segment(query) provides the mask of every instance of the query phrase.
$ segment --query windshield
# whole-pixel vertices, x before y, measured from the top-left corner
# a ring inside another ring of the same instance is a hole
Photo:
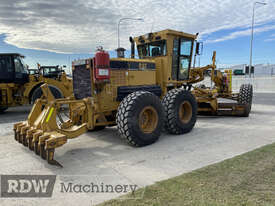
[[[51,75],[55,75],[59,74],[60,71],[58,67],[54,66],[52,67],[41,67],[43,70],[43,74],[44,76]]]
[[[165,56],[166,54],[166,40],[160,40],[162,41],[158,41],[150,43],[139,45],[138,46],[138,50],[139,56],[140,58],[149,57]]]
[[[23,65],[23,71],[26,73],[28,73],[28,67],[26,63],[24,61],[22,57],[20,57],[21,64]]]

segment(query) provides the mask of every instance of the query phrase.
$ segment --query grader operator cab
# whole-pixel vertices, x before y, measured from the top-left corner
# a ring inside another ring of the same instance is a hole
[[[96,53],[94,58],[73,61],[73,88],[75,98],[55,99],[46,84],[42,85],[43,97],[37,100],[27,120],[14,124],[15,139],[45,159],[51,164],[60,165],[54,158],[55,149],[63,145],[70,139],[75,138],[89,130],[98,130],[103,129],[107,126],[116,126],[121,136],[131,145],[139,147],[151,144],[157,141],[164,127],[170,134],[182,134],[190,132],[196,123],[197,115],[197,102],[191,91],[192,84],[200,81],[204,78],[203,71],[210,69],[215,69],[215,52],[212,64],[202,68],[190,69],[196,35],[170,30],[165,30],[130,39],[131,45],[131,58],[124,58],[124,48],[117,49],[119,58],[109,59],[108,53],[101,49]],[[135,59],[135,45],[136,43],[140,59]]]
[[[57,79],[55,76],[44,75],[38,70],[30,70],[24,62],[23,60],[24,56],[16,53],[2,53],[0,56],[0,113],[8,109],[8,107],[18,106],[35,102],[36,99],[41,97],[42,93],[40,86],[45,83],[48,83],[50,89],[56,98],[67,97],[72,95],[72,80],[66,76],[65,72],[59,71]]]

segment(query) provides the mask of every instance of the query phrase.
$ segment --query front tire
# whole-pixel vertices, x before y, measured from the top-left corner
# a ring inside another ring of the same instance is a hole
[[[241,105],[245,105],[245,109],[243,115],[240,115],[244,117],[248,117],[252,107],[253,93],[253,86],[250,84],[242,84],[240,88],[238,99],[238,104]]]
[[[240,88],[238,99],[238,103],[243,105],[248,104],[252,104],[253,96],[253,86],[250,84],[242,84]]]
[[[130,145],[139,147],[149,145],[157,141],[161,133],[163,125],[163,110],[162,105],[159,98],[153,94],[149,92],[142,91],[138,91],[127,95],[120,104],[117,112],[116,119],[118,130],[120,134]]]
[[[191,93],[191,92],[186,90],[180,89],[173,89],[168,92],[165,96],[162,101],[162,104],[164,108],[165,116],[165,128],[169,133],[174,134],[184,134],[190,132],[193,128],[196,122],[197,116],[197,103],[195,98]]]

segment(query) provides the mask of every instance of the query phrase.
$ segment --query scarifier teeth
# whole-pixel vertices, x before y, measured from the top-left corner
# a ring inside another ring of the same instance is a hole
[[[36,131],[36,129],[32,129],[34,128],[30,129],[26,132],[27,135],[26,136],[28,148],[31,150],[34,150],[33,137],[33,135]]]
[[[14,134],[14,136],[16,141],[19,141],[19,131],[18,133],[15,129]]]
[[[40,149],[38,144],[39,138],[43,133],[43,131],[39,130],[37,131],[33,134],[32,145],[33,143],[33,148],[36,154],[39,155],[40,155]]]
[[[19,131],[19,143],[23,144],[21,143],[23,143],[23,138],[21,134],[20,133]]]
[[[45,144],[40,144],[40,154],[41,158],[46,159],[46,155]]]
[[[38,145],[38,142],[34,142],[34,148],[35,154],[40,155],[40,149]]]
[[[28,123],[26,122],[21,122],[14,125],[14,130],[16,134],[15,135],[15,139],[21,143],[23,143],[23,138],[22,134],[24,134],[23,130],[24,132],[28,127]],[[23,129],[22,131],[20,130]]]
[[[39,137],[39,141],[38,144],[40,152],[40,156],[44,159],[46,159],[46,154],[45,145],[45,141],[50,138],[50,135],[46,133],[45,134]]]
[[[28,146],[30,150],[34,150],[34,145],[32,139],[33,141],[33,137],[31,136],[29,136],[28,139]]]
[[[23,141],[23,145],[27,147],[28,145],[27,139],[26,138],[26,134],[24,134],[22,135]]]
[[[21,143],[25,146],[27,146],[27,142],[26,135],[27,132],[30,127],[27,125],[23,126],[20,130],[20,139]]]
[[[49,149],[47,150],[46,151],[46,159],[49,164],[54,165],[61,167],[63,167],[60,163],[55,160],[54,159],[54,154],[55,150],[53,149]]]
[[[34,150],[36,154],[41,156],[41,158],[45,159],[49,164],[54,165],[61,167],[63,167],[60,163],[55,160],[54,161],[54,156],[55,148],[66,143],[67,139],[66,136],[55,132],[43,132],[43,130],[32,127],[26,122],[19,122],[21,123],[16,123],[14,126],[14,136],[15,140],[21,143],[25,146],[27,146],[30,150]]]
[[[19,122],[19,123],[14,124],[14,129],[13,127],[14,133],[14,137],[16,141],[19,141],[20,137],[19,135],[20,133],[20,128],[19,130],[20,126],[20,125],[25,124],[23,122]]]

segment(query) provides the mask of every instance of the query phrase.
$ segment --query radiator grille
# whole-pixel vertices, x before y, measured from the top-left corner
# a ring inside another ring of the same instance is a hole
[[[73,87],[74,95],[76,99],[81,99],[92,96],[92,91],[91,87],[92,83],[91,80],[90,69],[86,69],[86,67],[82,66],[76,66],[74,70],[73,71]]]

